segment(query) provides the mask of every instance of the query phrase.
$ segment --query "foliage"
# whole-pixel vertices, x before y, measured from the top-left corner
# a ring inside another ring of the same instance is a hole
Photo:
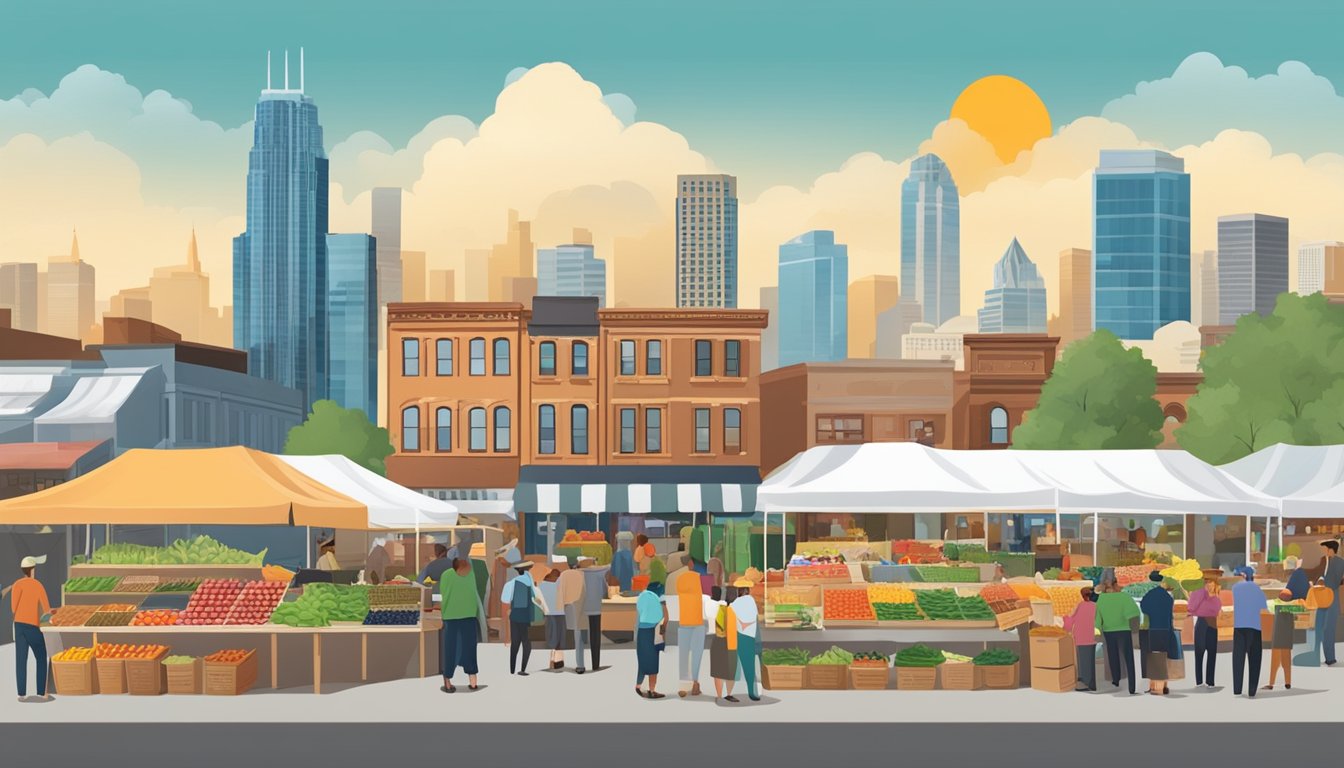
[[[380,475],[386,475],[385,459],[394,452],[387,430],[373,425],[361,409],[345,409],[332,400],[321,400],[316,402],[304,423],[289,430],[283,453],[290,455],[318,455],[339,454]]]
[[[1156,399],[1156,367],[1137,349],[1125,349],[1118,338],[1109,331],[1101,330],[1068,346],[1043,387],[1037,406],[1026,415],[1013,434],[1012,447],[1020,449],[1121,449],[1154,448],[1162,442],[1163,413]]]

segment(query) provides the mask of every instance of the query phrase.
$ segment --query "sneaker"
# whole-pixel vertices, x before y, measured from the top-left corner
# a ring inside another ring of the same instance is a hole
[[[730,703],[739,703],[740,700],[730,694],[729,696],[724,697],[724,700]]]

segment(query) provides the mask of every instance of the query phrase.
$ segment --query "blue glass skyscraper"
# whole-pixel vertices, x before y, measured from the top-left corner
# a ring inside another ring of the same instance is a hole
[[[1015,237],[994,268],[993,287],[985,293],[985,303],[978,313],[978,328],[980,333],[1045,333],[1047,324],[1046,313],[1046,286],[1035,265],[1028,257]]]
[[[255,109],[254,136],[247,176],[246,231],[233,240],[234,346],[247,352],[249,373],[302,391],[307,405],[326,397],[328,373],[327,305],[323,292],[327,286],[328,163],[323,146],[323,134],[314,102],[303,94],[303,67],[301,58],[299,89],[289,89],[287,55],[284,88],[271,89],[270,77]]]
[[[377,422],[377,362],[379,294],[377,276],[377,247],[375,238],[365,234],[327,234],[328,279],[326,295],[329,328],[329,398],[346,408],[361,408],[371,421]]]
[[[599,301],[599,307],[606,307],[606,264],[604,260],[595,258],[593,245],[588,244],[568,244],[549,249],[540,249],[537,253],[537,296],[597,297]]]
[[[848,281],[847,246],[836,242],[832,231],[810,231],[780,246],[778,277],[779,314],[778,363],[781,367],[803,362],[824,362],[846,359],[848,347]]]
[[[923,320],[937,326],[960,314],[959,194],[949,169],[937,155],[927,154],[915,159],[901,190],[901,244],[900,283],[901,301],[908,303],[914,300],[921,305]]]
[[[1190,321],[1190,179],[1180,158],[1159,150],[1101,151],[1099,165],[1094,174],[1094,328],[1110,330],[1122,339],[1151,339],[1156,329],[1175,321]]]

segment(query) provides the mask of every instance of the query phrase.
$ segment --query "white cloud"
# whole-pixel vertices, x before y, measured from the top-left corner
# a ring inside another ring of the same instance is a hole
[[[410,188],[422,176],[424,155],[438,142],[448,140],[463,144],[477,136],[477,128],[469,119],[455,114],[434,119],[416,134],[404,148],[396,149],[377,133],[361,130],[335,146],[329,154],[331,178],[339,183],[348,197],[379,186]]]

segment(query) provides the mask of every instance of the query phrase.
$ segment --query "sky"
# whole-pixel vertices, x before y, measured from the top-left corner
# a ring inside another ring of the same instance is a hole
[[[1182,154],[1195,177],[1195,249],[1210,248],[1215,216],[1253,206],[1294,218],[1294,240],[1336,238],[1344,175],[1338,136],[1344,63],[1336,37],[1344,12],[1337,3],[1308,0],[1286,7],[1244,2],[1127,2],[1122,12],[1085,3],[736,2],[377,2],[181,4],[126,1],[12,4],[5,14],[13,33],[0,48],[0,260],[40,260],[68,250],[69,229],[79,226],[84,257],[99,267],[99,295],[145,281],[152,266],[180,261],[191,225],[201,230],[201,252],[220,304],[228,301],[228,240],[240,230],[249,123],[270,49],[277,81],[285,48],[297,81],[297,48],[306,49],[306,89],[319,106],[333,167],[333,228],[367,229],[367,187],[399,182],[411,190],[405,247],[428,250],[432,264],[460,267],[463,252],[502,240],[508,206],[534,220],[540,246],[564,240],[568,226],[588,226],[614,263],[615,292],[658,301],[663,286],[638,284],[636,273],[665,274],[669,295],[672,176],[712,169],[738,175],[743,206],[743,305],[773,279],[774,248],[803,230],[825,225],[851,246],[851,276],[895,272],[897,188],[910,159],[923,150],[947,155],[963,195],[963,311],[973,313],[991,265],[1015,234],[1052,282],[1058,250],[1090,242],[1088,174],[1100,147],[1160,146]],[[1034,88],[1052,116],[1056,134],[1010,165],[986,158],[978,136],[946,118],[963,87],[991,73],[1012,75]]]

